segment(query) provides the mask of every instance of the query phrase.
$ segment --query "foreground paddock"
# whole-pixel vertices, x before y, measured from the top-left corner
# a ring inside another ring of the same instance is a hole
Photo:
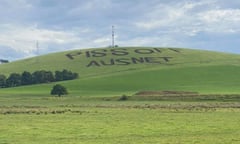
[[[137,144],[152,143],[190,144],[194,143],[201,144],[211,143],[225,144],[227,143],[236,144],[240,142],[240,127],[239,122],[240,114],[239,103],[219,103],[171,102],[133,102],[83,102],[80,104],[69,105],[43,106],[2,106],[0,114],[0,134],[1,144],[13,144],[26,143],[30,144],[45,143],[79,143],[94,144],[99,143],[120,144],[133,143]]]

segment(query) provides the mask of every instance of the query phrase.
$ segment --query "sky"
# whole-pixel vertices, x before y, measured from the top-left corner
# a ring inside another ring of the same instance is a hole
[[[54,52],[78,49],[89,48],[108,47],[111,43],[111,33],[113,24],[115,27],[115,44],[121,46],[141,46],[164,47],[175,47],[199,49],[217,51],[240,54],[240,0],[0,0],[0,59],[16,60]]]

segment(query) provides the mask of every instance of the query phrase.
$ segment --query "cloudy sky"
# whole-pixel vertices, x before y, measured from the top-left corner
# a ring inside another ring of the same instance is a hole
[[[114,25],[116,33],[116,44],[120,46],[141,46],[178,47],[202,49],[235,53],[240,53],[240,0],[0,0],[0,59],[16,60],[37,55],[46,53],[76,49],[95,47],[105,47],[111,45],[111,26]],[[39,44],[39,50],[36,49],[37,40]]]

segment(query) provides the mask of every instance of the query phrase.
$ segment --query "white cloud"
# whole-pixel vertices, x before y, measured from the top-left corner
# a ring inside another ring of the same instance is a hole
[[[110,0],[93,0],[89,1],[85,1],[84,3],[79,2],[81,3],[78,5],[77,5],[71,9],[68,10],[70,11],[66,11],[67,14],[71,16],[75,16],[84,14],[85,13],[87,15],[99,15],[97,14],[104,12],[102,11],[107,11],[111,8],[112,4],[112,1]]]
[[[102,44],[100,45],[104,44],[107,45],[111,40],[111,39],[107,37],[102,37],[104,38],[99,38],[94,40],[93,42],[97,44]]]
[[[201,17],[203,21],[207,22],[208,23],[214,23],[230,21],[231,22],[240,22],[240,9],[226,9],[220,10],[222,9],[219,9],[215,10],[210,10],[199,14],[199,17]]]
[[[183,44],[179,41],[177,41],[169,36],[162,35],[162,36],[143,37],[138,37],[127,40],[121,41],[122,40],[118,41],[117,40],[117,44],[121,46],[152,46],[165,47],[165,46],[167,47],[173,45],[171,46],[176,45],[180,46]]]
[[[206,28],[205,31],[212,32],[221,33],[233,33],[240,32],[239,26],[240,22],[240,9],[219,9],[215,10],[211,10],[198,14],[199,19],[204,23]]]
[[[38,29],[37,25],[32,26],[6,25],[0,25],[0,50],[6,49],[7,48],[10,54],[16,56],[17,54],[12,53],[21,53],[21,57],[30,57],[38,54],[36,46],[38,40],[40,53],[45,53],[65,50],[74,49],[93,47],[103,47],[107,46],[111,44],[111,37],[107,35],[101,34],[91,29],[87,28],[74,28],[70,31],[45,29],[39,28]],[[7,53],[1,55],[6,57]],[[7,51],[4,50],[4,53]],[[96,35],[93,34],[96,33]]]
[[[138,27],[142,28],[149,29],[149,30],[154,29],[166,27],[179,25],[180,24],[185,25],[183,24],[188,24],[192,22],[194,18],[193,18],[195,13],[191,11],[197,8],[205,5],[209,5],[213,4],[214,1],[208,1],[204,0],[206,1],[195,2],[191,1],[178,2],[169,4],[170,3],[164,4],[158,4],[151,9],[148,10],[151,11],[144,15],[145,19],[144,21],[141,20],[134,24]]]
[[[4,8],[4,7],[8,9],[10,8],[11,9],[21,9],[32,8],[32,5],[31,4],[26,1],[28,0],[1,0],[0,4],[1,3],[2,5],[0,6]]]
[[[62,31],[58,31],[43,29],[39,29],[36,27],[12,26],[14,25],[3,25],[5,26],[0,26],[3,31],[1,31],[0,36],[0,44],[3,46],[11,48],[15,51],[21,51],[27,55],[33,55],[36,50],[36,42],[39,41],[40,45],[45,47],[46,49],[48,44],[59,44],[59,45],[75,43],[79,41],[80,39],[75,33],[71,32]]]
[[[178,33],[184,34],[187,36],[194,36],[200,32],[223,33],[230,33],[239,32],[240,16],[240,9],[227,9],[221,8],[216,4],[218,4],[216,0],[212,0],[208,1],[204,0],[199,2],[190,1],[186,1],[173,4],[171,6],[168,4],[160,4],[156,6],[152,11],[145,16],[144,21],[141,20],[135,23],[138,28],[147,30],[158,30],[163,29],[168,30],[168,33]]]

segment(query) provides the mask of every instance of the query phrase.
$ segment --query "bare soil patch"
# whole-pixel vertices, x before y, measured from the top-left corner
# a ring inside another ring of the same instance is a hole
[[[138,92],[134,95],[137,96],[196,96],[199,94],[196,92],[180,91],[141,91],[139,92]]]

